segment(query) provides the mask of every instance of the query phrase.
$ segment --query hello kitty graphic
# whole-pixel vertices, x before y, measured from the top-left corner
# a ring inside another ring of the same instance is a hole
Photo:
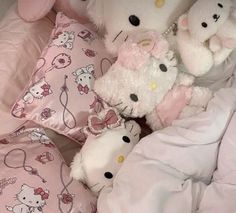
[[[24,183],[21,187],[21,191],[16,195],[17,200],[21,203],[14,206],[6,206],[6,209],[11,212],[16,213],[43,213],[43,208],[46,204],[46,201],[49,197],[49,192],[48,190],[44,190],[41,188],[40,187],[38,188],[31,187],[25,184]]]
[[[33,130],[28,134],[28,138],[30,138],[32,142],[38,142],[44,145],[49,146],[49,147],[54,146],[51,142],[47,135],[45,134],[44,130],[40,128],[37,128]]]
[[[29,104],[33,103],[34,99],[42,99],[42,98],[47,96],[51,94],[52,94],[51,86],[46,82],[45,77],[44,77],[39,80],[39,81],[35,83],[31,86],[30,86],[28,90],[25,94],[23,98],[24,103]]]
[[[78,33],[78,37],[79,37],[84,40],[84,41],[89,43],[89,44],[96,39],[95,35],[88,30],[86,29],[83,30]]]
[[[95,81],[94,72],[94,65],[90,64],[90,65],[78,69],[74,72],[72,73],[75,77],[76,75],[75,81],[78,85],[78,90],[81,95],[86,94],[93,89],[94,81]]]
[[[67,31],[63,31],[65,32],[58,32],[54,37],[50,46],[54,46],[63,47],[71,50],[73,48],[73,44],[75,39],[75,33],[73,31],[69,32]]]

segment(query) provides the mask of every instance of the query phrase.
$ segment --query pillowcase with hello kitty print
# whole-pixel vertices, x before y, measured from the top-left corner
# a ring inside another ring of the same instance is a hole
[[[84,129],[87,124],[87,119],[89,114],[99,112],[103,107],[103,103],[99,97],[93,92],[93,86],[95,79],[103,75],[112,64],[113,59],[106,51],[102,41],[95,32],[74,20],[68,18],[62,13],[57,13],[56,24],[48,44],[43,51],[41,56],[38,61],[34,73],[31,78],[29,84],[14,105],[12,109],[13,116],[20,118],[26,118],[65,135],[73,140],[84,142],[87,135]]]

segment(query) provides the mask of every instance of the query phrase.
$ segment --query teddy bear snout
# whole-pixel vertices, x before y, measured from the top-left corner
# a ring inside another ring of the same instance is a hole
[[[216,22],[219,20],[220,16],[220,15],[215,14],[214,13],[213,18],[215,21]]]

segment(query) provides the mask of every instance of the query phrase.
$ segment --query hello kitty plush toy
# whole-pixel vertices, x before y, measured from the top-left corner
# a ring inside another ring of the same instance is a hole
[[[190,9],[188,12],[180,17],[178,23],[178,31],[177,35],[178,49],[184,64],[189,72],[195,76],[199,76],[204,74],[208,72],[213,65],[218,65],[222,63],[229,55],[236,46],[236,20],[234,17],[234,12],[232,8],[232,1],[230,0],[218,1],[220,0],[198,0]]]
[[[88,0],[18,0],[18,10],[20,17],[24,19],[25,21],[29,21],[30,22],[38,20],[44,17],[53,7],[56,11],[61,12],[62,12],[69,17],[75,19],[79,20],[81,22],[86,22],[88,21],[87,16],[87,12],[86,8],[88,3]]]
[[[194,0],[128,0],[88,0],[88,14],[93,22],[94,22],[99,29],[103,28],[105,32],[105,44],[108,51],[116,56],[118,53],[118,49],[121,45],[129,36],[131,34],[138,31],[149,30],[155,30],[162,33],[169,32],[168,40],[175,40],[170,32],[174,23],[180,15],[187,11],[191,5],[196,1]]]
[[[90,134],[80,152],[76,154],[71,165],[71,177],[84,183],[97,195],[101,192],[104,188],[112,186],[115,177],[122,165],[128,155],[136,144],[138,143],[141,130],[140,126],[134,121],[129,121],[125,122],[121,119],[116,110],[108,108],[97,116],[90,116],[88,128],[90,129]]]
[[[119,50],[118,58],[116,62],[108,71],[105,75],[95,81],[95,91],[100,97],[111,105],[115,107],[124,115],[130,117],[141,117],[146,116],[147,122],[153,130],[156,130],[171,125],[175,119],[189,116],[201,111],[205,108],[212,96],[211,92],[208,88],[192,87],[193,78],[185,74],[178,72],[176,59],[173,52],[169,50],[169,44],[161,35],[153,31],[131,35]]]

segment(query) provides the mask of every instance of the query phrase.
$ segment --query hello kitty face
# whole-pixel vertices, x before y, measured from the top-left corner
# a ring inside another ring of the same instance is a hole
[[[50,144],[50,140],[44,132],[43,129],[38,128],[36,129],[35,129],[28,134],[28,136],[31,140],[33,142],[40,142],[42,144]]]
[[[230,9],[232,4],[231,0],[198,0],[190,9],[187,15],[184,17],[180,19],[180,24],[186,25],[186,29],[188,29],[192,37],[196,39],[197,41],[204,42],[210,38],[212,36],[217,33],[218,30],[224,23],[228,18],[230,13]]]
[[[72,49],[73,47],[73,43],[75,39],[75,37],[74,32],[73,32],[63,31],[65,32],[61,32],[56,35],[52,42],[52,46],[53,45],[60,47],[63,47],[68,49]]]
[[[88,65],[88,66],[80,68],[74,72],[72,73],[75,77],[76,75],[75,81],[78,85],[78,89],[81,95],[82,94],[86,94],[93,89],[95,79],[94,74],[94,65]]]
[[[115,107],[124,115],[130,117],[142,117],[148,113],[150,113],[157,104],[161,102],[163,98],[167,93],[173,86],[176,80],[177,74],[177,67],[176,69],[177,62],[172,51],[168,51],[165,56],[159,59],[154,58],[150,58],[143,66],[135,70],[131,70],[120,65],[116,62],[106,74],[95,82],[94,89],[97,94],[105,101],[109,103],[110,105]]]
[[[51,94],[52,94],[52,90],[50,88],[51,86],[46,82],[45,78],[43,78],[41,79],[30,87],[23,98],[24,102],[28,104],[31,104],[34,100],[35,99],[42,99],[42,98],[47,96]]]
[[[102,28],[104,27],[106,31],[105,40],[106,47],[110,53],[117,54],[118,49],[125,40],[129,37],[131,33],[138,31],[147,30],[155,30],[161,33],[165,32],[172,23],[192,5],[195,0],[165,0],[167,1],[159,0],[118,0],[90,0],[88,7],[88,13],[93,21],[97,26]]]
[[[23,186],[22,184],[21,190],[16,196],[18,201],[25,205],[29,207],[40,208],[40,207],[42,208],[45,204],[46,206],[46,201],[48,198],[48,191],[42,191],[45,192],[40,194],[36,192],[38,190],[25,184]],[[44,193],[44,197],[43,195]]]

